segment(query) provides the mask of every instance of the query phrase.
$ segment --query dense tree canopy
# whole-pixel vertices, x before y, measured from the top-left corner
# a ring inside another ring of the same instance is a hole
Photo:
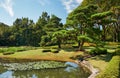
[[[66,20],[66,24],[63,25],[61,22],[62,19],[53,14],[51,15],[50,15],[46,12],[42,12],[42,14],[39,18],[35,24],[31,19],[23,17],[22,18],[18,18],[14,21],[12,26],[9,26],[3,23],[0,23],[0,46],[44,46],[53,45],[57,44],[59,48],[61,48],[61,44],[64,43],[72,43],[70,42],[78,43],[79,50],[83,50],[83,48],[84,42],[89,41],[97,42],[100,41],[113,41],[120,42],[120,0],[83,0],[83,2],[75,9],[70,13],[69,13],[67,18]]]

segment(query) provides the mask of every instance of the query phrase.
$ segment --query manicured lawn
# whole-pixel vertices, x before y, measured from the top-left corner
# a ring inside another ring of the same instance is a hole
[[[78,51],[80,52],[69,51],[71,52],[64,50],[59,51],[59,53],[45,52],[45,53],[41,51],[44,49],[38,49],[36,50],[32,50],[20,52],[16,52],[15,54],[9,55],[2,55],[4,54],[0,53],[0,58],[8,58],[23,59],[38,60],[51,60],[66,61],[73,61],[73,60],[69,58],[72,57],[73,57],[77,55],[83,55],[83,52]]]
[[[120,56],[113,56],[113,57],[105,69],[105,70],[100,73],[97,78],[120,78],[120,64],[119,66],[120,62]],[[101,63],[101,65],[102,65],[102,64]]]
[[[103,71],[105,69],[109,62],[111,58],[111,56],[109,55],[97,55],[97,56],[89,58],[88,60],[93,66],[97,68],[101,71]]]

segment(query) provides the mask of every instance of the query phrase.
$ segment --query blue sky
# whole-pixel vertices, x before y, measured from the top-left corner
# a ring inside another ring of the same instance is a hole
[[[9,25],[12,25],[16,18],[29,17],[27,18],[34,20],[32,21],[36,22],[43,11],[49,12],[48,13],[49,15],[54,14],[62,19],[62,22],[65,23],[67,15],[83,1],[81,0],[0,0],[0,22],[2,22]]]

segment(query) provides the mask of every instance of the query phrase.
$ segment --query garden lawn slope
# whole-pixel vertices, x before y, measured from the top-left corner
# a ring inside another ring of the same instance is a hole
[[[8,60],[6,61],[8,62],[12,62],[16,61],[17,62],[21,61],[21,62],[26,60],[28,61],[32,61],[47,60],[62,61],[69,61],[74,62],[74,60],[70,59],[70,57],[74,57],[74,56],[83,54],[83,52],[76,52],[72,51],[74,52],[70,51],[67,51],[63,50],[59,51],[59,53],[45,52],[41,52],[44,50],[42,49],[39,49],[35,50],[31,50],[27,51],[17,52],[15,54],[9,55],[2,55],[4,54],[0,53],[0,61]]]
[[[120,78],[120,56],[113,56],[113,57],[104,71],[100,73],[100,76],[99,74],[97,78]]]

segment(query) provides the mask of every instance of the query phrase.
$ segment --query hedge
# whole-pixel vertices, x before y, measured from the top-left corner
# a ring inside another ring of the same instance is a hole
[[[91,49],[91,51],[89,53],[89,54],[94,55],[107,54],[107,49],[103,48],[99,48],[98,47]]]
[[[113,57],[104,71],[103,71],[96,77],[99,78],[120,78],[120,56],[113,56]]]

